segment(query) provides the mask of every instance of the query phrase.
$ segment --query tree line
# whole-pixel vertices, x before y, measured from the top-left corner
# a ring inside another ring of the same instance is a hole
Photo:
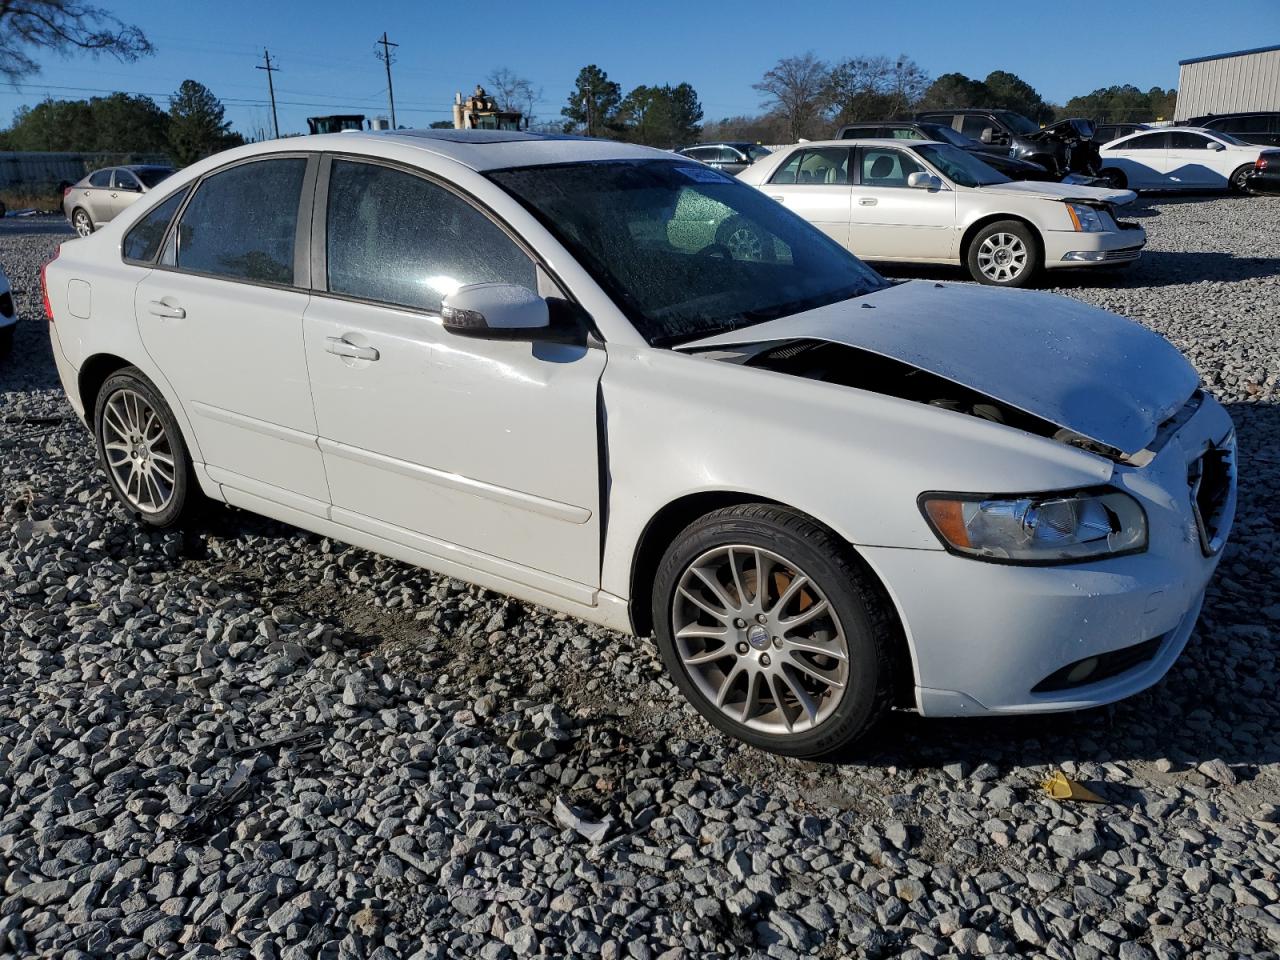
[[[206,86],[194,80],[185,80],[170,98],[166,112],[151,97],[119,93],[83,100],[45,100],[33,107],[19,107],[9,130],[0,131],[0,149],[23,151],[65,151],[107,153],[165,154],[181,167],[221,150],[245,143],[245,138],[231,130],[222,104]]]

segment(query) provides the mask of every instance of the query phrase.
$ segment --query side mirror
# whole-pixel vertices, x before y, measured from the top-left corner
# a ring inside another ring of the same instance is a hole
[[[940,178],[932,174],[920,171],[916,171],[909,174],[907,182],[908,187],[931,190],[940,190],[943,185]]]
[[[1225,146],[1217,141],[1210,141],[1208,144],[1208,149],[1217,152],[1225,151]]]
[[[118,190],[129,192],[141,192],[141,186],[135,183],[122,182],[117,187]]]
[[[982,143],[990,145],[994,140],[994,129],[988,125],[981,131],[979,139]]]
[[[441,311],[442,323],[445,330],[458,335],[487,339],[533,340],[550,329],[550,314],[547,301],[523,286],[501,283],[478,283],[463,286],[444,298]]]

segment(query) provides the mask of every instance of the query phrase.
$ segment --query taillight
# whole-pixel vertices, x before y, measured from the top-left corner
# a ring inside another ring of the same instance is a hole
[[[1265,154],[1259,154],[1259,155],[1255,162],[1255,170],[1259,172],[1264,171],[1268,165],[1268,156]]]
[[[48,290],[47,273],[48,268],[58,257],[60,253],[60,246],[55,252],[53,257],[41,267],[40,274],[40,281],[43,304],[43,308],[47,318],[50,323],[54,322],[54,317]]]
[[[65,198],[72,190],[74,186],[68,185],[63,188],[62,192],[62,196]]]

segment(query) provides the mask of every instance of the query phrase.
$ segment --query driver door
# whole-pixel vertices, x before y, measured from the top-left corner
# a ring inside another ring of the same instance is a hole
[[[891,260],[947,260],[953,257],[956,244],[955,212],[956,193],[945,187],[935,190],[909,187],[908,178],[914,172],[929,172],[909,151],[886,147],[863,146],[858,149],[850,228],[850,249],[861,258]]]
[[[442,297],[466,284],[493,281],[517,284],[547,295],[557,293],[521,244],[468,198],[420,172],[379,163],[326,158],[320,174],[311,246],[325,255],[303,322],[303,338],[321,450],[335,521],[373,535],[577,601],[591,602],[599,582],[601,525],[597,390],[606,351],[579,345],[478,339],[446,332],[439,317]]]

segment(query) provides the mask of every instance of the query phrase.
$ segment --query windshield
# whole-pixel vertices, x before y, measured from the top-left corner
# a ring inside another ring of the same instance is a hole
[[[153,168],[144,168],[133,171],[146,187],[152,188],[165,179],[173,174],[173,170],[169,168],[151,167]]]
[[[771,151],[759,145],[750,145],[745,149],[749,159],[754,162],[771,155]]]
[[[1038,132],[1040,128],[1037,124],[1020,114],[1011,112],[1000,112],[998,116],[1013,132],[1019,135],[1030,135]]]
[[[524,205],[564,244],[603,287],[650,345],[671,345],[849,299],[887,286],[887,282],[837,243],[754,188],[708,167],[664,160],[614,160],[497,170],[487,175]]]
[[[1212,137],[1230,145],[1247,146],[1256,146],[1240,139],[1232,135],[1216,130],[1208,131]]]
[[[949,145],[935,144],[924,144],[913,149],[955,183],[968,187],[976,187],[1010,182],[1010,178],[1003,175],[971,153]]]
[[[982,143],[951,128],[940,124],[922,124],[921,128],[931,139],[951,144],[957,147],[968,149],[984,147]]]

